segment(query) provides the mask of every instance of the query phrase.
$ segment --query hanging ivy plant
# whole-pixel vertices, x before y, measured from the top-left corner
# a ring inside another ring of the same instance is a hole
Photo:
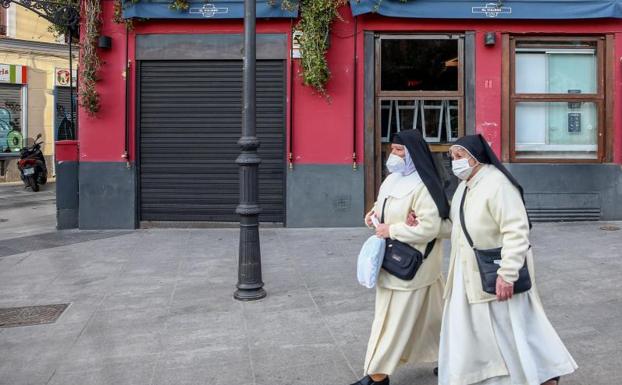
[[[101,8],[99,0],[84,0],[84,35],[82,38],[80,76],[80,105],[86,110],[89,115],[94,115],[99,111],[100,105],[100,99],[99,94],[96,89],[96,83],[98,79],[98,71],[101,65],[97,52],[97,42],[101,25]]]
[[[303,84],[312,87],[322,94],[327,96],[326,86],[330,78],[330,72],[326,57],[329,44],[329,34],[330,28],[334,20],[342,18],[338,12],[339,7],[346,4],[347,0],[301,0],[301,18],[296,27],[303,33],[300,43],[300,48],[302,56],[301,60]]]
[[[181,11],[185,11],[189,9],[189,5],[188,0],[172,0],[169,6],[169,8],[174,10]]]
[[[114,5],[113,22],[120,24],[125,24],[129,30],[134,30],[134,20],[130,18],[124,19],[123,16],[123,10],[126,4],[136,4],[141,0],[114,0]]]

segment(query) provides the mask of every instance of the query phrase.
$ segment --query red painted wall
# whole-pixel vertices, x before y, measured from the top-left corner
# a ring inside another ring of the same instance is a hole
[[[352,163],[354,132],[354,78],[355,74],[354,57],[354,47],[355,23],[348,8],[344,8],[341,13],[344,20],[335,23],[330,38],[330,47],[327,57],[332,77],[327,89],[329,98],[319,95],[312,88],[304,86],[301,82],[299,60],[295,60],[296,75],[294,79],[294,129],[293,138],[294,148],[293,155],[296,163],[345,164]],[[359,163],[363,160],[362,124],[358,126],[357,159]],[[362,58],[362,39],[358,41],[359,54]],[[362,90],[362,70],[359,74],[359,90]],[[362,92],[358,107],[360,112],[362,107]]]
[[[113,7],[114,2],[108,1],[101,2],[103,10],[102,17],[104,21],[100,34],[112,37],[112,48],[108,50],[99,50],[102,65],[99,74],[101,80],[96,84],[101,100],[100,112],[95,116],[90,116],[81,106],[79,112],[79,123],[80,161],[123,161],[122,157],[124,149],[125,134],[124,127],[124,115],[125,83],[123,78],[125,51],[125,26],[112,23]],[[83,29],[80,35],[82,40],[86,34]]]
[[[335,22],[331,35],[328,58],[332,79],[328,86],[329,100],[301,83],[299,61],[294,59],[294,74],[288,73],[288,79],[293,79],[293,95],[287,94],[289,101],[293,96],[293,161],[298,164],[350,164],[352,160],[355,115],[353,103],[356,99],[356,135],[357,163],[363,160],[363,129],[364,125],[363,86],[363,34],[365,30],[383,32],[453,32],[476,31],[476,129],[485,135],[499,154],[501,147],[501,71],[502,59],[500,31],[516,34],[537,32],[555,34],[599,34],[616,31],[616,58],[622,58],[622,21],[613,20],[559,21],[459,20],[454,21],[442,20],[391,19],[375,15],[365,15],[358,18],[357,27],[348,7],[341,9],[343,20]],[[125,26],[112,23],[112,2],[103,2],[102,34],[113,37],[113,48],[107,51],[100,51],[103,63],[98,84],[101,100],[101,110],[96,117],[89,117],[84,110],[80,110],[80,161],[124,161],[125,126],[124,115],[125,85],[123,76],[125,57]],[[130,160],[134,160],[135,106],[134,38],[137,34],[160,33],[243,33],[242,20],[206,20],[194,21],[180,20],[176,21],[150,21],[138,24],[129,36],[129,58],[133,64],[130,73]],[[606,139],[615,141],[615,161],[622,164],[622,80],[620,65],[616,59],[614,117],[616,136]],[[257,33],[290,33],[292,20],[258,20]],[[483,34],[491,31],[497,32],[497,46],[489,47],[483,46]],[[355,67],[355,36],[358,49],[358,61]],[[355,99],[355,75],[358,83],[358,91]],[[289,115],[287,121],[289,133]]]

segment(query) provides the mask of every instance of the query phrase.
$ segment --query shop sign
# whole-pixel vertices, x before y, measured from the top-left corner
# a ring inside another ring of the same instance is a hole
[[[494,18],[501,14],[512,14],[512,7],[501,6],[497,3],[488,3],[483,6],[479,7],[472,7],[472,14],[483,14],[490,18]]]
[[[68,68],[56,68],[55,73],[55,86],[64,86],[68,87],[70,84],[70,72]],[[73,70],[73,86],[77,85],[76,84],[76,70]]]
[[[0,83],[21,84],[27,84],[27,67],[18,65],[0,64]]]
[[[213,4],[209,3],[205,3],[202,7],[196,8],[190,8],[189,11],[190,14],[201,14],[202,17],[207,18],[211,18],[218,14],[226,14],[230,11],[228,7],[217,7]]]

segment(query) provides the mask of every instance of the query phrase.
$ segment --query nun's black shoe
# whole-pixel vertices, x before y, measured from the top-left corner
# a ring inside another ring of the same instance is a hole
[[[433,370],[434,375],[437,377],[438,377],[438,367],[435,367]]]
[[[555,381],[556,385],[559,385],[560,381],[560,377],[558,376],[559,377],[552,378],[546,381],[547,382],[551,381]]]
[[[350,385],[390,385],[389,376],[385,377],[385,379],[379,382],[376,382],[372,380],[370,376],[366,376],[364,377],[358,381]]]

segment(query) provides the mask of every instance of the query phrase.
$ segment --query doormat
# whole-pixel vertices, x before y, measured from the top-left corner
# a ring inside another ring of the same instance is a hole
[[[0,328],[5,328],[27,326],[46,324],[54,323],[67,308],[70,304],[53,304],[51,305],[30,306],[24,307],[0,308]]]

